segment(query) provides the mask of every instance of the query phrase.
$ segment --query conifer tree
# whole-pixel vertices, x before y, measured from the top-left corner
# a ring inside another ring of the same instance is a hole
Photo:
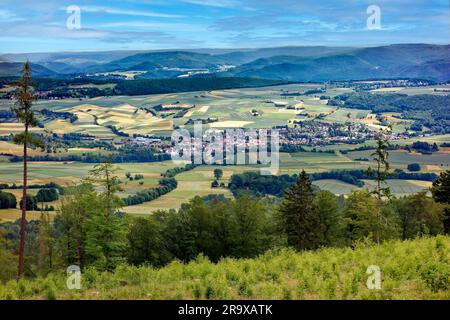
[[[284,197],[283,202],[280,208],[280,212],[287,238],[288,244],[299,250],[303,250],[314,249],[318,247],[322,238],[316,234],[319,227],[320,221],[315,209],[314,200],[314,191],[311,181],[303,170],[296,183],[286,190]]]
[[[24,127],[24,131],[14,136],[13,141],[17,144],[23,145],[23,172],[22,203],[21,207],[22,211],[20,230],[19,256],[17,277],[18,279],[22,276],[23,270],[24,253],[25,245],[26,212],[27,192],[27,148],[31,146],[39,147],[43,147],[42,141],[38,138],[30,134],[30,128],[38,125],[38,121],[32,108],[33,103],[36,99],[33,89],[34,85],[32,81],[30,64],[27,61],[24,65],[21,78],[17,83],[18,88],[15,93],[15,106],[11,109],[16,115],[19,122],[23,123]]]

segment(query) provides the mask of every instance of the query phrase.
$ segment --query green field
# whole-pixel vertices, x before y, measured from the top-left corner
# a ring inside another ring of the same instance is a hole
[[[418,163],[422,165],[432,165],[440,167],[444,170],[449,168],[450,162],[450,154],[446,152],[435,152],[431,154],[410,153],[404,150],[389,151],[389,160],[391,164],[396,165],[402,165],[406,168],[407,164],[414,163]],[[357,151],[349,152],[346,156],[351,159],[365,158],[370,159],[370,154],[373,153],[373,150],[367,150],[363,151]]]
[[[227,188],[210,188],[213,180],[213,169],[218,168],[223,169],[224,175],[221,182],[227,185],[232,174],[247,171],[258,171],[263,165],[244,165],[214,166],[202,165],[190,171],[182,173],[176,176],[178,185],[176,189],[155,200],[137,205],[124,207],[124,211],[131,214],[149,214],[156,210],[176,209],[196,195],[203,196],[210,194],[223,194],[227,196],[232,196]],[[352,160],[361,157],[369,156],[370,151],[357,151],[346,155],[314,152],[280,153],[280,161],[279,174],[298,174],[302,169],[309,173],[327,171],[337,169],[366,169],[370,165],[374,167],[374,163]],[[125,196],[135,194],[143,189],[156,187],[163,172],[170,168],[182,165],[169,161],[164,162],[140,163],[125,163],[116,165],[121,169],[118,173],[124,190],[120,195]],[[29,167],[29,184],[42,184],[50,182],[55,182],[61,185],[69,185],[77,182],[88,173],[95,165],[75,162],[66,163],[62,162],[30,162]],[[448,154],[425,156],[413,155],[405,160],[408,155],[400,151],[393,151],[391,155],[392,167],[405,169],[408,162],[416,162],[430,164],[443,159],[448,159]],[[0,183],[21,184],[21,178],[20,174],[22,167],[21,163],[0,162]],[[429,184],[399,180],[389,180],[389,184],[394,194],[400,196],[428,189]],[[322,189],[330,191],[336,194],[347,194],[358,187],[336,180],[321,180],[313,183]],[[4,219],[17,216],[21,213],[17,210],[0,210],[0,218],[3,212]],[[127,171],[132,175],[143,174],[145,179],[130,181],[124,176]],[[366,186],[370,188],[372,181],[367,181]],[[441,170],[435,166],[427,169]],[[53,206],[58,207],[57,203]]]
[[[393,194],[398,197],[406,196],[420,192],[427,191],[430,186],[431,188],[431,182],[426,181],[410,180],[391,179],[387,180],[384,186],[388,186]],[[330,191],[335,194],[340,195],[350,194],[353,190],[366,189],[373,191],[376,186],[376,182],[373,180],[363,180],[365,185],[361,188],[351,184],[343,182],[339,180],[329,179],[325,179],[321,180],[317,180],[312,183],[322,190]]]

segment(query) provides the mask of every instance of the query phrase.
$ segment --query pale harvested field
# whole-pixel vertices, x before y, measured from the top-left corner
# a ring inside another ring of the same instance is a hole
[[[432,182],[427,181],[415,180],[408,180],[408,182],[410,182],[412,184],[422,187],[427,188],[427,189],[431,187],[432,186]]]
[[[5,141],[0,141],[0,153],[11,154],[19,156],[23,155],[23,146],[12,143]],[[28,154],[33,156],[36,155],[41,155],[45,153],[38,149],[32,149],[28,148]]]
[[[275,108],[271,109],[267,109],[263,111],[266,113],[272,113],[276,114],[278,113],[287,114],[291,114],[295,115],[304,112],[304,110],[287,109],[285,108]]]
[[[0,210],[0,222],[13,222],[20,218],[21,218],[21,210],[19,209],[4,209]],[[34,220],[39,220],[41,215],[41,212],[37,211],[27,211],[26,217],[27,216],[27,221]],[[48,213],[52,216],[53,216],[53,213]]]
[[[404,88],[402,87],[391,87],[389,88],[382,88],[371,90],[371,92],[387,92],[391,93],[394,92],[398,92],[404,90]]]
[[[68,121],[61,119],[56,119],[49,122],[45,125],[46,129],[47,129],[54,133],[59,134],[63,134],[68,133],[77,132],[78,130],[77,126],[74,125]]]
[[[4,123],[0,123],[0,135],[6,135],[19,133],[23,131],[24,127],[22,123],[6,123],[2,122]],[[44,130],[43,128],[35,127],[31,128],[30,127],[30,132],[43,132]]]
[[[62,112],[72,112],[76,111],[89,112],[95,111],[95,110],[99,111],[103,110],[101,109],[103,108],[96,105],[90,104],[82,104],[77,106],[61,109]]]
[[[229,120],[231,121],[223,121],[215,122],[210,124],[210,127],[215,128],[240,128],[253,123],[252,121],[233,121]]]
[[[380,123],[379,120],[376,119],[376,115],[371,113],[367,115],[366,118],[360,120],[360,122],[362,122],[366,124],[378,125]]]
[[[206,106],[202,106],[198,111],[199,112],[206,113],[208,111],[209,107],[208,105],[204,105]]]
[[[441,166],[437,165],[426,165],[422,166],[426,171],[433,172],[439,172],[443,171],[443,168]]]
[[[401,116],[401,113],[394,113],[390,112],[392,113],[382,113],[381,115],[388,121],[405,121],[405,120],[397,118]]]
[[[209,105],[205,105],[203,106],[197,107],[190,110],[183,116],[183,118],[187,118],[191,117],[194,114],[203,114],[207,112],[210,106]]]

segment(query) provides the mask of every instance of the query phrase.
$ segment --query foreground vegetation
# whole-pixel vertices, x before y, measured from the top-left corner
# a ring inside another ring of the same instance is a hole
[[[270,251],[254,259],[238,259],[226,258],[215,264],[200,255],[195,261],[185,264],[175,261],[163,268],[120,266],[113,272],[100,272],[91,268],[83,271],[80,290],[68,290],[66,286],[67,275],[59,273],[32,280],[11,281],[0,287],[0,299],[249,299],[450,299],[450,238],[442,236],[404,241],[392,241],[376,246],[361,242],[353,249],[321,249],[315,252],[296,253],[292,250]],[[368,265],[380,266],[382,281],[380,290],[369,290],[365,284],[369,276],[366,272]]]

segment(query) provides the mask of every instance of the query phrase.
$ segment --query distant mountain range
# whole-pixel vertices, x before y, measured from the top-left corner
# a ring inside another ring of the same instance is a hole
[[[216,49],[166,51],[123,51],[64,53],[5,54],[0,57],[0,76],[15,76],[20,73],[21,63],[27,59],[31,61],[34,75],[40,77],[56,77],[72,75],[133,71],[140,71],[140,78],[171,78],[209,74],[216,76],[251,77],[278,80],[301,81],[357,80],[399,78],[412,78],[427,79],[442,82],[450,81],[450,45],[409,44],[394,45],[364,48],[315,46],[228,50]]]

